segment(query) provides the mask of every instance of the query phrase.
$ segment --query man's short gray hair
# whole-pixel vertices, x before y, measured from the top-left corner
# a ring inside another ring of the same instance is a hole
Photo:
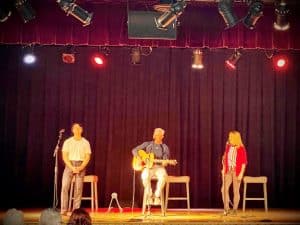
[[[3,225],[24,225],[24,216],[23,212],[14,208],[7,210],[4,216],[3,221]]]
[[[39,225],[60,225],[61,223],[61,216],[59,212],[54,209],[50,208],[46,209],[44,209],[41,214],[39,220]]]

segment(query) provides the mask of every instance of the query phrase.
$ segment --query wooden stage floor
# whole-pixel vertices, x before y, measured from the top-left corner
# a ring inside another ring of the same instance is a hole
[[[300,209],[269,209],[268,213],[261,209],[247,209],[243,213],[240,209],[236,215],[230,215],[224,216],[222,209],[193,209],[189,212],[181,209],[169,209],[165,216],[163,216],[158,208],[151,209],[151,214],[145,217],[141,213],[141,209],[138,208],[133,210],[130,208],[124,208],[121,214],[116,207],[109,212],[106,211],[108,210],[103,208],[94,213],[89,209],[87,209],[91,216],[93,224],[106,225],[104,224],[132,225],[141,224],[145,225],[164,224],[173,225],[186,224],[203,224],[207,225],[211,224],[215,225],[220,224],[265,224],[269,225],[274,224],[278,225],[283,224],[300,224]],[[40,214],[43,209],[19,209],[24,212],[25,224],[38,224]],[[68,216],[62,216],[62,224],[66,224],[68,220]],[[1,225],[2,223],[2,219],[5,212],[1,210],[0,215]]]

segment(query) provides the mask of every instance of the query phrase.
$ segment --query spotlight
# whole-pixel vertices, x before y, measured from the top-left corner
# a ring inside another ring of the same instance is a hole
[[[29,53],[25,54],[23,58],[23,62],[26,64],[31,64],[35,63],[36,60],[36,56],[32,53]]]
[[[254,30],[255,25],[260,18],[261,17],[263,16],[263,4],[261,0],[252,0],[249,7],[248,12],[246,16],[243,20],[244,25],[248,28],[252,30],[253,28]]]
[[[71,64],[75,63],[75,54],[73,53],[62,53],[62,61],[67,64]]]
[[[57,2],[61,8],[61,9],[67,13],[67,17],[70,14],[84,24],[82,25],[85,26],[89,25],[92,19],[93,15],[93,13],[89,13],[89,12],[85,10],[75,3],[75,0],[57,0]]]
[[[28,1],[26,0],[15,0],[14,5],[22,19],[24,23],[28,23],[27,22],[34,19],[35,17],[35,12]]]
[[[283,1],[279,2],[281,3],[275,5],[276,22],[274,22],[273,27],[277,30],[284,31],[289,29],[290,25],[287,18],[289,13],[289,9],[287,7],[286,3]]]
[[[203,63],[203,54],[200,49],[196,49],[193,51],[193,55],[192,60],[193,60],[192,67],[194,69],[200,69],[204,68]]]
[[[228,68],[235,70],[236,69],[236,65],[242,55],[239,51],[235,50],[235,52],[225,61],[225,65],[226,64]]]
[[[273,64],[276,70],[278,71],[282,71],[286,70],[286,69],[288,66],[288,58],[284,55],[277,55],[273,57]]]
[[[218,10],[220,14],[223,18],[224,21],[227,26],[225,29],[228,29],[236,25],[239,21],[237,17],[233,11],[232,8],[232,0],[220,0],[218,4]]]
[[[133,47],[131,50],[131,62],[133,65],[137,65],[141,64],[141,49],[138,47]]]
[[[171,5],[177,2],[176,0],[160,0],[159,3],[154,5],[153,7],[156,11],[161,12],[165,12],[169,10],[170,10]]]
[[[76,59],[75,54],[75,47],[71,45],[67,45],[66,47],[65,45],[65,49],[63,53],[62,54],[62,61],[67,64],[74,64]]]
[[[103,65],[104,61],[101,56],[94,56],[94,62],[98,65]]]
[[[170,9],[165,12],[160,16],[157,18],[155,18],[156,27],[159,29],[166,30],[168,26],[178,18],[183,12],[185,7],[186,7],[186,3],[184,0],[180,0],[170,6]]]
[[[104,55],[100,53],[98,53],[94,54],[91,58],[91,61],[94,66],[97,67],[103,67],[106,63],[105,57]]]
[[[0,4],[0,22],[5,22],[11,15],[11,11],[8,7],[3,5],[2,7]]]

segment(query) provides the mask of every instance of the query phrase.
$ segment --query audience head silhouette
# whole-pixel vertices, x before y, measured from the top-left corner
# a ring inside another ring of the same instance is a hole
[[[61,223],[61,216],[59,212],[54,209],[50,208],[46,209],[44,209],[41,214],[39,220],[39,225],[60,225]]]
[[[77,208],[79,209],[74,209],[71,215],[69,220],[68,225],[91,225],[92,223],[91,218],[89,214],[86,210],[82,208]]]
[[[14,208],[7,210],[4,216],[3,221],[3,225],[24,225],[24,216],[23,212]]]

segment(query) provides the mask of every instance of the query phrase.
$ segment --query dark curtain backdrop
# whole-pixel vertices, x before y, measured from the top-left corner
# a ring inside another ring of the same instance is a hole
[[[23,48],[19,46],[0,46],[0,117],[1,181],[3,190],[1,194],[1,207],[31,207],[52,206],[53,195],[54,163],[53,153],[60,128],[66,128],[64,139],[70,136],[70,125],[75,121],[83,124],[85,137],[90,141],[93,153],[88,172],[99,176],[100,207],[108,207],[111,192],[117,192],[124,207],[130,207],[133,187],[133,171],[131,167],[131,149],[141,143],[152,139],[152,132],[155,127],[163,127],[166,131],[165,142],[169,145],[172,159],[178,160],[178,165],[167,167],[170,175],[190,175],[191,206],[196,208],[222,207],[220,191],[221,183],[220,171],[221,159],[228,132],[234,128],[240,131],[247,150],[249,163],[245,175],[259,176],[264,175],[268,177],[269,207],[298,207],[299,191],[299,155],[300,125],[299,120],[300,90],[299,63],[300,55],[298,51],[283,52],[289,56],[289,69],[285,72],[275,72],[271,61],[264,50],[242,50],[243,55],[236,71],[229,71],[224,68],[224,61],[233,51],[229,49],[204,49],[204,59],[205,67],[202,71],[191,70],[191,49],[154,48],[150,56],[142,56],[142,64],[137,66],[130,65],[130,49],[125,47],[112,47],[105,68],[97,69],[90,66],[89,57],[98,49],[91,47],[76,47],[76,64],[63,64],[61,60],[62,46],[41,46],[34,49],[38,59],[35,65],[27,66],[22,63]],[[140,173],[136,173],[136,206],[140,204],[142,190],[140,180]],[[60,188],[63,165],[60,154],[58,183]],[[184,193],[184,189],[177,186],[173,192]],[[254,186],[251,192],[260,194],[261,190]],[[185,205],[173,202],[174,207]],[[262,207],[262,203],[256,202],[255,206]]]

